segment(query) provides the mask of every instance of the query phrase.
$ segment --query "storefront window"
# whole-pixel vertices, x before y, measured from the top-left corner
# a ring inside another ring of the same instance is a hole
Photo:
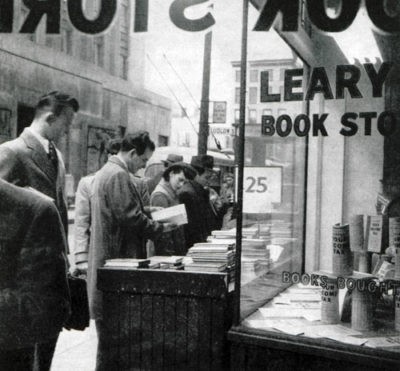
[[[243,240],[241,261],[242,266],[241,277],[241,315],[245,317],[271,300],[289,285],[281,280],[283,271],[301,271],[304,257],[303,251],[304,241],[303,227],[304,221],[306,154],[307,140],[290,134],[284,139],[261,135],[263,126],[259,124],[256,129],[246,131],[245,150],[248,156],[244,172]],[[262,109],[263,115],[272,118],[272,112],[286,112],[293,117],[304,112],[300,102],[270,102],[262,101],[263,92],[272,90],[275,83],[269,78],[267,87],[265,79],[257,87],[261,92],[252,103]],[[269,72],[268,76],[274,76],[274,68],[279,75],[282,66],[266,49],[262,69]],[[285,58],[290,59],[293,68],[304,68],[298,57],[293,57],[293,51],[281,39],[273,47],[285,53]],[[249,43],[248,62],[251,63],[255,45],[250,38]],[[289,130],[289,122],[282,122],[282,130]]]
[[[331,36],[313,30],[312,36],[299,33],[301,41],[288,33],[278,40],[274,30],[262,34],[249,31],[247,62],[254,63],[255,55],[265,63],[258,88],[260,92],[255,103],[262,112],[262,123],[258,130],[253,128],[245,133],[245,154],[243,186],[243,215],[240,296],[240,325],[248,331],[267,336],[282,335],[298,342],[324,339],[328,347],[344,349],[348,346],[355,352],[362,349],[396,352],[400,349],[400,258],[400,200],[398,154],[399,134],[397,125],[398,118],[396,75],[397,56],[392,53],[396,45],[382,34],[373,31],[365,9],[360,11],[350,28]],[[340,14],[342,1],[327,1],[327,12],[333,18]],[[363,33],[363,39],[355,46],[354,35]],[[372,80],[377,75],[382,76],[378,87]],[[264,55],[260,54],[259,44],[266,46]],[[275,82],[272,75],[282,76]],[[254,21],[250,12],[250,24]]]

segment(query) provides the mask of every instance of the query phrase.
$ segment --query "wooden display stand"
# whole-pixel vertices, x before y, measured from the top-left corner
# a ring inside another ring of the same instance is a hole
[[[173,370],[220,370],[229,369],[229,348],[226,338],[227,332],[232,324],[232,297],[229,292],[226,273],[198,273],[178,271],[140,269],[100,268],[98,272],[98,289],[103,292],[104,319],[108,335],[107,369],[112,370]]]

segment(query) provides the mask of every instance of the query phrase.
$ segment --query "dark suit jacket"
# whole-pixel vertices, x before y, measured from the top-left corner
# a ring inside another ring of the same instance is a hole
[[[189,222],[184,226],[186,245],[188,250],[194,243],[201,242],[205,242],[211,233],[211,231],[217,229],[218,225],[215,215],[210,204],[209,191],[196,181],[188,181],[182,188],[179,193],[179,201],[185,205]]]
[[[52,198],[55,202],[63,223],[67,235],[68,221],[67,208],[65,202],[62,186],[64,179],[63,169],[60,169],[60,184],[57,186],[57,174],[48,156],[40,142],[31,134],[25,130],[18,138],[0,145],[0,178],[21,187],[29,186],[39,191]]]
[[[154,239],[161,235],[163,229],[162,225],[151,220],[145,215],[142,201],[138,192],[131,179],[130,174],[125,164],[116,156],[112,156],[104,166],[96,173],[94,181],[91,202],[91,211],[92,219],[88,266],[88,289],[91,318],[96,319],[102,318],[102,297],[101,292],[97,290],[97,269],[104,265],[106,259],[121,258],[146,258],[146,239]]]
[[[15,186],[0,180],[0,349],[14,349],[31,346],[36,343],[44,342],[57,336],[69,313],[69,294],[66,276],[65,238],[59,215],[53,202],[35,193]]]

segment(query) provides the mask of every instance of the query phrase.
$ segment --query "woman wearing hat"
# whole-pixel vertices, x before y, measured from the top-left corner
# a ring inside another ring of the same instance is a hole
[[[164,172],[162,178],[151,195],[150,202],[151,206],[156,206],[165,208],[177,205],[179,204],[178,192],[186,182],[186,181],[194,178],[197,172],[189,165],[181,162],[170,165]],[[186,247],[183,227],[181,226],[171,232],[164,233],[158,240],[154,242],[156,255],[162,255],[166,256],[175,255],[186,255]]]

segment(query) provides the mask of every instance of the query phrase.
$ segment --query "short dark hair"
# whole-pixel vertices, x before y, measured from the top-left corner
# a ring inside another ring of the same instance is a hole
[[[57,91],[53,91],[39,98],[39,100],[35,108],[35,116],[39,115],[42,111],[51,111],[54,115],[58,116],[61,114],[65,107],[71,107],[76,113],[79,109],[79,104],[77,100],[71,96],[67,94]]]
[[[107,153],[111,155],[114,155],[118,153],[121,148],[121,139],[117,139],[117,138],[115,139],[110,139],[106,144],[105,148]]]
[[[192,180],[194,179],[196,175],[196,170],[195,172],[194,168],[187,164],[183,163],[175,163],[166,168],[163,174],[163,178],[166,182],[170,180],[170,175],[171,173],[176,174],[183,172],[184,175],[187,179]]]
[[[121,152],[127,152],[133,150],[131,149],[136,149],[136,153],[141,156],[147,148],[151,151],[155,151],[155,146],[154,142],[150,138],[148,131],[140,131],[135,133],[125,135],[122,141],[121,146]]]

